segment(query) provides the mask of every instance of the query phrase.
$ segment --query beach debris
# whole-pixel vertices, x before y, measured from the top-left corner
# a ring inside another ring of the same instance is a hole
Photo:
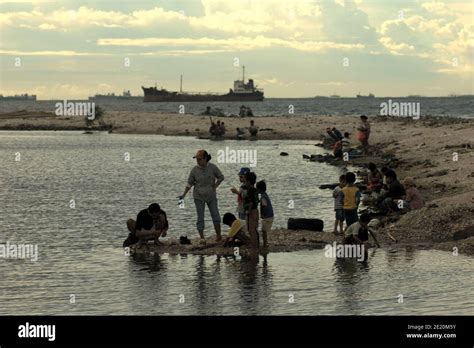
[[[287,156],[290,155],[286,152],[282,152],[281,151],[280,156]]]
[[[469,238],[474,236],[474,225],[470,225],[462,230],[458,231],[453,234],[453,240],[457,240]]]
[[[180,239],[180,244],[184,245],[188,245],[192,243],[191,242],[187,236],[181,236]]]
[[[304,230],[322,232],[324,228],[324,224],[323,220],[318,219],[296,218],[289,218],[287,224],[288,231],[289,230]]]
[[[387,233],[387,234],[391,240],[395,242],[396,243],[398,243],[398,240],[394,237],[388,232]]]

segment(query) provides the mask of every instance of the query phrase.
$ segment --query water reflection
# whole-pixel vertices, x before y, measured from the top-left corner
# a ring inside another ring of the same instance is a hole
[[[213,256],[198,255],[195,263],[195,276],[192,282],[194,286],[194,296],[196,304],[196,314],[200,315],[221,314],[220,311],[222,299],[222,293],[221,256],[215,256],[215,261],[208,267],[205,265],[212,260]]]
[[[374,256],[375,252],[372,252],[367,261],[360,262],[355,259],[343,258],[336,258],[333,267],[333,273],[335,277],[336,290],[338,298],[342,300],[342,307],[352,315],[356,315],[361,314],[363,307],[361,304],[369,294],[368,274],[370,269],[370,258]]]

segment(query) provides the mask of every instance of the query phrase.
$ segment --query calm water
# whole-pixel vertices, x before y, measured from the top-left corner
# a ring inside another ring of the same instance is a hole
[[[290,99],[276,98],[266,99],[262,102],[245,102],[244,104],[251,107],[255,115],[289,115],[289,105],[293,105],[294,115],[355,115],[366,114],[371,116],[380,115],[381,103],[387,103],[389,99],[400,102],[420,102],[420,116],[425,116],[474,117],[474,97],[442,98],[404,98],[388,97],[370,99],[342,98],[336,99],[332,98],[322,99],[308,98]],[[227,115],[238,114],[241,102],[218,102],[210,103],[204,102],[182,103],[144,103],[139,99],[130,100],[103,100],[95,103],[107,111],[151,111],[179,112],[179,105],[184,104],[186,113],[199,114],[205,110],[207,105],[220,109]],[[54,112],[56,101],[0,101],[0,112],[6,112],[22,110]]]
[[[211,142],[182,137],[102,134],[87,135],[71,132],[0,132],[0,205],[1,243],[33,243],[39,246],[39,261],[0,259],[0,314],[307,314],[472,314],[474,310],[472,295],[474,258],[438,251],[374,250],[367,265],[339,262],[325,257],[322,250],[272,254],[256,263],[237,261],[231,257],[170,255],[152,255],[148,257],[126,257],[120,247],[127,233],[124,222],[153,201],[158,201],[170,217],[170,236],[195,236],[195,210],[188,196],[183,210],[178,207],[176,197],[183,191],[187,176],[194,163],[192,156],[197,148],[207,148],[213,156],[227,145],[232,149],[256,149],[258,162],[255,170],[260,180],[265,178],[276,213],[275,227],[284,227],[289,217],[318,217],[326,221],[326,229],[332,228],[333,217],[331,192],[317,189],[318,185],[334,181],[340,173],[336,167],[302,161],[301,153],[316,153],[320,150],[308,141]],[[236,201],[229,188],[238,184],[236,173],[241,164],[218,163],[215,155],[214,160],[227,178],[218,190],[220,213],[235,211]],[[205,233],[211,233],[208,213]],[[279,157],[281,151],[289,152],[289,157]],[[399,293],[403,295],[404,303],[397,303]],[[130,162],[123,160],[126,152],[130,153]],[[290,199],[294,202],[294,209],[288,208]],[[75,304],[70,303],[71,295],[75,295]],[[76,208],[69,208],[72,198]]]

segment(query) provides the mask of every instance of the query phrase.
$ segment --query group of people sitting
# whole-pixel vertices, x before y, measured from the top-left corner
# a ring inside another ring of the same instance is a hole
[[[424,201],[419,192],[412,177],[407,177],[403,180],[403,184],[399,181],[395,171],[387,167],[382,167],[380,171],[374,163],[368,163],[368,174],[364,176],[364,183],[368,184],[363,203],[371,208],[376,213],[386,214],[392,212],[399,212],[404,213],[410,210],[421,209],[424,205]]]
[[[361,184],[367,187],[365,191],[361,191],[355,183],[357,177],[353,172],[349,172],[339,177],[339,184],[333,191],[332,195],[334,199],[335,218],[334,233],[343,235],[345,243],[353,243],[366,242],[368,239],[367,229],[372,219],[375,215],[384,215],[393,212],[397,212],[404,213],[410,210],[420,209],[424,206],[424,202],[414,182],[413,178],[409,177],[405,178],[402,185],[398,179],[396,172],[392,169],[384,167],[379,171],[374,163],[369,163],[368,168],[368,173]],[[358,211],[360,203],[369,206],[368,212],[361,214],[359,219]],[[343,227],[345,221],[346,225],[345,230]]]
[[[349,132],[344,132],[343,134],[335,127],[331,128],[329,127],[325,129],[328,136],[323,139],[324,145],[332,147],[333,151],[333,155],[337,158],[343,159],[348,162],[352,157],[359,155],[359,151],[351,147],[350,134]],[[369,146],[368,141],[370,134],[370,124],[366,115],[360,115],[361,122],[357,128],[357,138],[361,143],[362,147],[362,151],[366,154],[368,153],[368,148]],[[344,154],[348,154],[345,157]]]
[[[250,124],[249,127],[242,128],[238,127],[236,129],[236,139],[239,140],[245,139],[247,129],[251,140],[256,140],[259,129],[255,124],[254,120],[250,120]],[[211,121],[211,125],[209,129],[210,136],[217,138],[221,138],[225,136],[226,131],[225,124],[219,120],[216,122]]]
[[[221,122],[219,119],[216,123],[212,121],[211,120],[211,125],[209,129],[210,135],[212,136],[219,137],[223,137],[225,134],[226,130],[224,122]]]

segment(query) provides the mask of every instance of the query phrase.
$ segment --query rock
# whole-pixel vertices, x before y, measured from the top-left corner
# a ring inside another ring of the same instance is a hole
[[[427,208],[438,208],[439,206],[435,203],[431,203],[427,205]]]
[[[454,240],[458,240],[467,238],[472,237],[474,236],[474,225],[471,225],[460,231],[458,231],[453,234],[453,238]]]
[[[448,170],[438,170],[440,171],[436,171],[431,173],[426,176],[426,177],[430,177],[443,176],[448,174]]]
[[[282,152],[281,151],[280,156],[287,156],[290,155],[286,152]]]

